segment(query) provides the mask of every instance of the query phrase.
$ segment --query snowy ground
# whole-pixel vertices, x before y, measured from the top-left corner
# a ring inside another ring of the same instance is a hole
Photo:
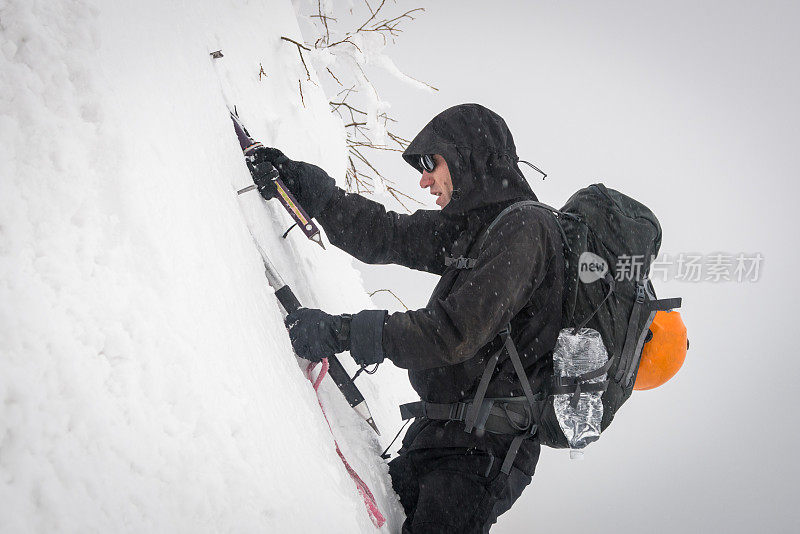
[[[299,159],[319,164],[337,178],[344,174],[343,124],[329,113],[325,95],[307,83],[301,103],[296,80],[305,75],[294,47],[278,40],[281,35],[301,38],[290,1],[207,1],[173,5],[152,0],[133,3],[13,0],[0,2],[0,395],[0,532],[375,531],[356,489],[338,458],[317,401],[290,348],[276,299],[266,282],[250,228],[304,304],[339,313],[373,307],[347,257],[331,247],[325,252],[296,232],[279,239],[291,222],[275,201],[266,205],[255,192],[237,198],[235,191],[250,181],[224,103],[223,93],[236,104],[251,134]],[[396,531],[403,518],[378,454],[399,425],[396,404],[414,398],[401,371],[385,364],[380,373],[357,380],[384,435],[380,440],[349,408],[329,379],[320,392],[343,452],[371,488],[388,522],[385,531]],[[211,62],[209,51],[222,49],[224,58]]]

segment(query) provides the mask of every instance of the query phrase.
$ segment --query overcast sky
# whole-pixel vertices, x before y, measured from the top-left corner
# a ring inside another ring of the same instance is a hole
[[[797,482],[800,470],[794,447],[800,437],[796,412],[799,369],[793,301],[798,295],[796,210],[800,116],[800,36],[800,3],[721,1],[534,2],[430,1],[423,16],[408,26],[391,54],[403,70],[441,88],[431,96],[374,73],[374,80],[400,123],[399,132],[410,139],[435,113],[462,102],[481,102],[505,118],[514,135],[520,156],[535,163],[551,175],[543,182],[531,171],[528,179],[542,201],[560,206],[576,188],[598,181],[642,200],[658,214],[665,232],[662,251],[677,259],[678,254],[760,254],[764,257],[758,282],[656,282],[659,296],[682,296],[692,345],[685,366],[674,380],[657,390],[635,393],[601,441],[589,447],[584,462],[569,462],[567,452],[544,450],[535,478],[513,510],[502,517],[494,532],[792,532],[800,530]],[[392,267],[364,269],[367,289],[391,286],[413,307],[423,306],[436,278]],[[397,157],[386,165],[390,175],[410,186],[420,178]]]

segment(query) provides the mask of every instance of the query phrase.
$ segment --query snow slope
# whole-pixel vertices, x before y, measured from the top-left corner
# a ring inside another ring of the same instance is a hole
[[[338,179],[345,173],[343,123],[329,113],[325,95],[311,83],[304,83],[301,103],[297,80],[306,76],[294,46],[279,40],[282,34],[301,40],[290,1],[205,0],[192,3],[4,0],[0,7],[0,417],[0,532],[375,531],[358,493],[340,461],[315,396],[292,352],[273,291],[268,287],[250,228],[304,304],[339,313],[373,307],[346,255],[330,246],[325,252],[296,231],[279,238],[291,222],[275,201],[266,204],[257,194],[235,195],[249,180],[224,102],[223,92],[235,103],[251,134],[297,158],[316,163]],[[330,380],[324,382],[320,393],[345,456],[371,488],[387,521],[384,531],[397,531],[403,518],[379,452],[399,425],[396,405],[413,397],[403,373],[386,364],[378,374],[357,380],[384,435],[381,440],[351,411]],[[221,48],[225,57],[212,62],[208,52]],[[353,362],[344,354],[342,361],[353,372]]]

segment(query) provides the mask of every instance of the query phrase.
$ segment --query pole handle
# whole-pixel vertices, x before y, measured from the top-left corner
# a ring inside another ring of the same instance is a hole
[[[291,313],[299,309],[301,306],[298,300],[291,289],[288,285],[284,285],[274,292],[282,306],[286,311],[287,313]]]

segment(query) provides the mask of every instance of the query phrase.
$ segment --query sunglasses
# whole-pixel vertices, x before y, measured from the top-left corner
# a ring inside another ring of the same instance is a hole
[[[420,156],[419,163],[421,168],[428,172],[433,172],[435,168],[435,161],[432,155],[425,154]]]

